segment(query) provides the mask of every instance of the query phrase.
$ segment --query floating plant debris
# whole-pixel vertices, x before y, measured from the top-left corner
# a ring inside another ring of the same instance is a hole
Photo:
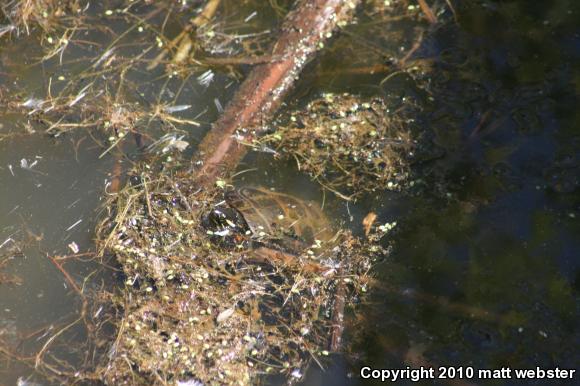
[[[379,98],[367,99],[348,94],[326,94],[321,98],[310,102],[305,109],[291,113],[287,124],[283,124],[273,133],[255,141],[254,145],[258,147],[269,146],[278,153],[295,159],[299,169],[307,173],[324,187],[347,199],[367,191],[382,189],[398,190],[408,177],[408,154],[414,149],[415,143],[411,137],[410,130],[405,127],[405,122],[394,113],[389,112],[383,100]]]
[[[193,380],[206,384],[254,384],[269,374],[281,374],[296,379],[313,359],[322,366],[329,346],[334,295],[338,285],[347,285],[347,305],[367,287],[372,261],[387,254],[377,243],[362,242],[345,231],[336,231],[330,239],[313,241],[297,236],[303,246],[290,252],[274,246],[280,239],[280,229],[266,228],[248,232],[236,217],[227,217],[224,213],[236,211],[224,198],[224,189],[217,187],[210,191],[198,191],[187,174],[174,170],[156,174],[152,167],[133,170],[138,182],[129,185],[108,203],[111,216],[100,225],[98,239],[102,248],[113,251],[126,276],[124,297],[117,302],[123,313],[106,377],[111,385],[137,379],[145,383],[158,382],[160,378],[177,380],[182,383]],[[223,217],[222,228],[216,229],[203,220],[213,213]],[[292,206],[286,206],[279,193],[269,201],[280,201],[279,208],[291,217]],[[229,243],[215,241],[228,236]],[[265,250],[269,250],[270,258],[262,258]],[[299,210],[309,210],[305,203]],[[285,216],[272,212],[279,219]],[[382,235],[376,230],[377,241]],[[297,197],[290,202],[299,204]]]

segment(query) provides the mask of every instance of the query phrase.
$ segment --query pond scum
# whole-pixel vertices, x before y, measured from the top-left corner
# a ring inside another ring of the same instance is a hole
[[[227,219],[219,227],[208,225],[207,217],[228,207],[225,197],[232,188],[230,180],[200,191],[192,182],[191,163],[179,153],[188,144],[172,135],[151,142],[165,148],[131,168],[126,186],[107,198],[104,217],[97,228],[97,256],[113,256],[123,276],[123,286],[116,294],[101,293],[89,313],[86,298],[83,302],[83,318],[92,331],[103,325],[90,320],[101,302],[108,302],[106,322],[115,326],[116,334],[104,355],[101,342],[97,361],[82,371],[71,371],[62,359],[49,367],[43,356],[53,337],[36,356],[35,367],[58,380],[102,380],[108,384],[248,385],[281,375],[291,383],[301,380],[310,362],[325,368],[325,359],[331,352],[333,330],[337,321],[333,310],[342,300],[351,308],[370,287],[373,263],[389,255],[385,236],[396,224],[366,224],[366,240],[352,236],[348,230],[334,228],[331,237],[282,254],[289,258],[262,259],[256,252],[256,246],[279,242],[281,233],[297,238],[290,226],[271,232],[241,232],[239,224]],[[387,110],[382,98],[363,98],[348,94],[325,94],[298,111],[288,113],[279,121],[279,129],[246,146],[296,159],[297,167],[339,197],[349,200],[376,189],[400,189],[409,178],[407,157],[416,144],[401,118]],[[66,84],[57,95],[8,104],[13,109],[26,111],[43,123],[46,132],[56,137],[76,128],[104,128],[109,137],[102,157],[120,144],[144,122],[159,122],[174,133],[180,126],[197,125],[196,121],[176,118],[171,114],[187,106],[157,106],[147,111],[135,104],[122,104],[122,87],[132,88],[128,73],[137,66],[155,68],[164,58],[163,53],[148,62],[143,59],[152,48],[169,47],[174,57],[165,63],[173,76],[196,69],[205,71],[209,65],[235,65],[257,61],[252,43],[228,33],[223,25],[193,19],[199,38],[194,46],[183,34],[172,40],[162,37],[131,59],[118,54],[114,44],[122,41],[120,36],[92,63],[91,68]],[[65,50],[84,19],[62,16],[82,13],[82,2],[31,1],[11,2],[2,9],[10,23],[1,34],[29,31],[34,23],[41,28],[44,42],[52,45],[43,60],[54,59]],[[131,14],[131,3],[119,14],[136,23],[130,29],[157,31],[147,20]],[[402,8],[407,12],[404,1],[385,10],[381,0],[371,13],[374,18]],[[210,20],[219,2],[209,1],[203,11]],[[207,54],[199,56],[184,69],[183,63],[192,50]],[[232,59],[209,57],[214,54],[238,55]],[[254,40],[263,46],[264,34],[254,34]],[[64,35],[56,41],[48,38],[60,32]],[[116,15],[112,11],[100,9],[105,15]]]

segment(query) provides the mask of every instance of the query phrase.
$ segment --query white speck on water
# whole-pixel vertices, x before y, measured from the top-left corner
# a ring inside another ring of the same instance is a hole
[[[218,98],[214,98],[214,103],[218,112],[221,113],[223,112],[223,107],[221,103]]]
[[[65,231],[68,231],[72,229],[82,222],[82,219],[80,219],[66,229]]]
[[[545,338],[548,338],[548,334],[544,331],[542,330],[540,330],[538,331],[541,336]]]
[[[252,19],[258,14],[257,11],[252,12],[249,16],[248,16],[244,19],[244,23],[245,21],[246,23]]]
[[[215,75],[212,70],[208,70],[199,76],[198,76],[197,80],[199,84],[205,87],[209,86],[213,80]]]

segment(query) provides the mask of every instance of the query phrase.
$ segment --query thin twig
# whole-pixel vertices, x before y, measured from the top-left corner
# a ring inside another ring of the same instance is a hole
[[[438,22],[436,17],[435,15],[425,0],[418,0],[419,5],[424,14],[427,19],[431,24],[435,24]]]
[[[47,254],[48,259],[52,262],[52,263],[63,275],[68,284],[81,296],[83,296],[81,291],[72,278],[68,273],[56,259],[51,256]]]

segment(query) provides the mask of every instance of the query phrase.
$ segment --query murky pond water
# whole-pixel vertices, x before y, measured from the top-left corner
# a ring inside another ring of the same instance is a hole
[[[373,210],[381,222],[398,221],[392,256],[376,266],[376,286],[348,322],[348,354],[337,358],[325,373],[313,367],[304,382],[310,385],[350,385],[375,383],[360,377],[360,368],[396,369],[424,366],[471,367],[475,370],[508,368],[578,369],[580,340],[580,124],[577,106],[580,87],[580,7],[573,1],[531,2],[466,1],[455,5],[454,15],[444,0],[435,4],[441,23],[434,26],[409,18],[394,18],[376,26],[372,14],[360,15],[359,25],[350,27],[320,59],[308,67],[291,100],[298,106],[326,91],[382,96],[394,109],[411,104],[416,114],[410,125],[426,133],[435,155],[413,165],[419,187],[407,193],[374,193],[347,205],[297,171],[294,163],[275,160],[267,153],[251,153],[246,159],[236,180],[241,184],[273,186],[282,191],[325,202],[325,209],[355,233],[362,234],[361,220]],[[0,339],[17,345],[26,342],[19,352],[25,356],[42,348],[47,336],[74,321],[80,311],[80,299],[51,257],[94,251],[93,238],[101,201],[119,157],[128,165],[140,157],[139,147],[127,140],[123,149],[103,153],[109,146],[107,136],[82,129],[50,136],[44,132],[51,123],[37,123],[27,110],[17,113],[0,108],[0,259],[9,258],[1,272],[14,282],[0,283]],[[123,102],[124,108],[191,105],[179,118],[199,121],[199,126],[178,122],[170,129],[149,116],[140,117],[146,142],[174,129],[192,144],[198,142],[237,87],[231,70],[186,78],[166,78],[160,69],[131,73],[114,92],[102,86],[104,94]],[[40,65],[37,61],[43,55],[37,36],[0,38],[0,95],[5,103],[45,98],[49,79],[54,95],[65,87],[63,79],[73,78],[90,66],[98,67],[111,41],[110,32],[94,31],[64,52],[61,66],[58,56]],[[86,286],[115,286],[115,272],[91,260],[60,261],[79,286],[91,271],[99,272]],[[277,20],[267,4],[253,17],[254,4],[225,1],[228,20],[247,20],[269,28]],[[13,385],[35,373],[32,367],[0,353],[0,385]],[[407,68],[375,71],[369,67],[399,59],[418,41]],[[107,5],[91,11],[94,18],[119,34],[128,27],[120,19],[103,17]],[[134,55],[149,46],[139,40],[140,29],[129,30],[125,55]],[[66,339],[83,343],[84,329],[72,328]],[[61,357],[80,355],[61,343],[53,349]],[[495,384],[517,384],[516,379],[502,379]],[[476,376],[466,382],[487,384]],[[543,380],[526,380],[531,384],[544,384]],[[29,380],[43,381],[37,374]]]
[[[445,150],[443,158],[424,166],[424,172],[444,185],[444,191],[438,192],[438,183],[430,185],[425,193],[415,197],[375,198],[365,205],[368,209],[385,206],[385,218],[396,214],[402,221],[394,256],[379,268],[383,290],[376,291],[358,326],[364,336],[354,350],[362,357],[357,364],[390,369],[410,366],[471,366],[475,369],[520,368],[578,368],[580,266],[578,229],[580,155],[577,106],[580,45],[577,5],[564,1],[542,3],[510,2],[468,2],[457,9],[459,25],[451,23],[432,32],[418,55],[437,58],[426,90],[430,100],[421,118],[421,125],[434,131],[433,143]],[[503,384],[518,383],[513,378],[496,382]],[[527,383],[544,384],[545,380],[528,380]]]

